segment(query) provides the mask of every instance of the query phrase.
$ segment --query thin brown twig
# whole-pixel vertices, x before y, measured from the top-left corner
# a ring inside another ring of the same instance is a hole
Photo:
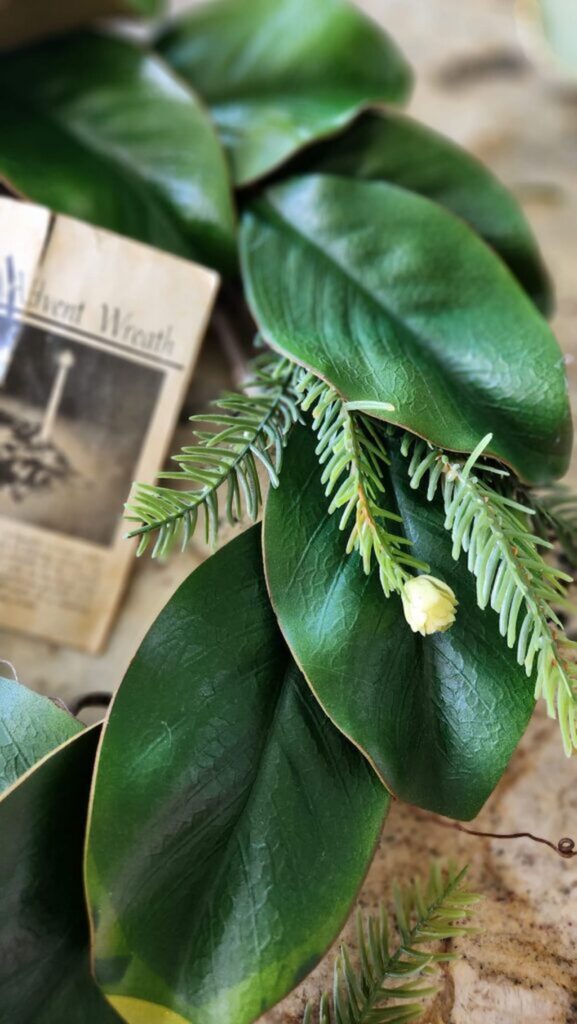
[[[478,830],[469,828],[457,821],[445,819],[431,812],[427,812],[416,808],[417,817],[431,821],[441,827],[457,831],[478,837],[510,840],[526,838],[536,843],[546,845],[561,857],[567,859],[577,856],[576,841],[569,837],[563,837],[556,842],[537,836],[530,832],[526,831],[511,833],[501,833]]]

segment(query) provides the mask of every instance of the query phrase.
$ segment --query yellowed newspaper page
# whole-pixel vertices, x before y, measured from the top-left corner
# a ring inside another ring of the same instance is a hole
[[[134,557],[134,544],[124,539],[123,507],[134,479],[153,482],[164,458],[194,365],[218,287],[218,276],[206,268],[34,205],[0,197],[0,625],[96,652],[104,644]]]

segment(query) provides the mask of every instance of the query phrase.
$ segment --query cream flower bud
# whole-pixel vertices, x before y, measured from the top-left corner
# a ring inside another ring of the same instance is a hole
[[[413,632],[418,632],[423,636],[448,630],[455,621],[456,608],[458,603],[452,589],[444,582],[430,575],[422,575],[409,579],[405,585],[401,594],[405,618]]]

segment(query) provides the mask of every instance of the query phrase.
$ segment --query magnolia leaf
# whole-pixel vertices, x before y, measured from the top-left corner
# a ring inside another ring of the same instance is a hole
[[[0,678],[0,792],[10,786],[25,772],[48,753],[83,730],[83,726],[70,714],[45,697],[38,695],[16,681]]]
[[[45,757],[0,797],[0,877],[0,1017],[9,1024],[58,1024],[74,1020],[87,1024],[120,1024],[120,1019],[101,994],[90,973],[88,923],[83,890],[82,859],[89,789],[99,727],[83,731]]]
[[[429,504],[409,487],[405,461],[391,446],[392,466],[385,479],[387,505],[403,518],[398,530],[413,542],[409,552],[431,566],[431,573],[453,587],[459,602],[456,621],[449,631],[424,637],[409,630],[398,595],[385,599],[376,572],[366,578],[358,557],[345,554],[345,539],[335,516],[327,516],[312,433],[302,430],[291,435],[279,488],[269,493],[264,528],[265,566],[270,593],[282,631],[309,684],[330,718],[366,755],[387,786],[403,800],[455,818],[469,819],[476,815],[498,781],[527,724],[534,705],[533,686],[498,632],[498,618],[490,610],[482,612],[476,604],[475,582],[465,564],[451,559],[451,538],[443,528],[444,514],[438,502]]]
[[[326,136],[345,126],[368,103],[380,101],[399,102],[407,96],[411,82],[410,70],[389,36],[345,0],[251,0],[251,4],[232,0],[219,0],[190,12],[174,24],[159,41],[160,50],[172,66],[197,89],[209,105],[224,144],[229,151],[236,183],[243,186],[267,173],[310,142]]]
[[[551,286],[534,236],[518,204],[512,195],[482,163],[448,139],[402,114],[392,110],[364,114],[349,130],[325,143],[306,149],[295,163],[300,173],[334,174],[361,179],[387,181],[435,201],[466,221],[503,259],[542,311],[550,313],[552,305]]]
[[[503,263],[463,222],[430,201],[391,184],[312,175],[269,190],[245,215],[242,231],[243,271],[250,304],[265,340],[330,382],[346,401],[391,403],[395,410],[379,414],[445,449],[470,452],[487,433],[494,435],[488,452],[512,466],[522,479],[535,484],[564,474],[571,450],[572,432],[563,359],[553,334]]]
[[[2,125],[0,172],[9,188],[48,207],[221,269],[230,267],[234,259],[234,213],[224,156],[207,115],[199,102],[159,59],[119,39],[85,32],[3,56],[0,66],[0,118]]]
[[[56,34],[88,23],[96,18],[111,15],[115,15],[151,17],[161,13],[164,7],[164,0],[58,0],[58,3],[48,3],[44,0],[2,0],[0,7],[0,50],[22,45],[49,35]]]
[[[259,526],[233,541],[194,572],[177,591],[147,635],[113,702],[98,764],[88,845],[88,888],[94,916],[95,974],[109,999],[130,1024],[176,1021],[198,1024],[249,1024],[290,990],[315,965],[341,928],[371,858],[388,803],[388,795],[360,754],[329,722],[292,661],[276,625],[263,578]]]

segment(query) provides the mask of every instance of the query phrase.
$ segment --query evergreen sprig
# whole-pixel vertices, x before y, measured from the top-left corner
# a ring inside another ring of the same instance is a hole
[[[395,920],[399,943],[392,948],[388,913],[383,905],[378,915],[357,914],[357,928],[359,965],[356,971],[352,966],[350,953],[346,945],[342,945],[334,966],[332,994],[324,993],[316,1010],[312,1003],[307,1004],[302,1024],[391,1024],[418,1020],[424,1011],[423,1001],[437,993],[436,965],[455,958],[445,950],[430,951],[422,948],[434,942],[443,942],[466,934],[472,930],[464,924],[470,917],[478,896],[465,890],[463,883],[466,869],[460,871],[451,865],[445,873],[434,863],[424,887],[418,879],[403,888],[394,888]]]
[[[359,552],[365,574],[370,573],[374,558],[378,566],[380,582],[386,597],[395,591],[400,593],[412,570],[427,572],[428,567],[406,552],[411,541],[388,528],[388,523],[403,523],[400,516],[384,506],[383,467],[390,464],[385,444],[377,424],[367,416],[349,411],[336,390],[312,374],[303,374],[298,386],[303,411],[311,411],[313,424],[318,439],[316,453],[323,468],[321,481],[325,486],[325,495],[331,498],[329,514],[340,511],[339,529],[349,531],[346,552]]]
[[[414,489],[428,476],[427,498],[431,500],[440,485],[445,509],[445,524],[453,539],[453,558],[457,559],[462,551],[466,553],[468,567],[477,579],[477,600],[480,608],[492,607],[499,615],[499,629],[512,649],[515,645],[518,663],[524,666],[528,676],[535,669],[535,698],[545,698],[549,715],[558,718],[565,751],[568,755],[577,747],[577,665],[573,660],[577,645],[565,636],[561,621],[553,607],[567,604],[565,586],[572,578],[547,562],[541,553],[553,546],[530,530],[529,523],[533,510],[501,492],[488,482],[491,473],[507,479],[508,472],[479,462],[492,436],[487,435],[464,463],[419,439],[406,434],[402,446],[403,453],[411,456],[408,470]]]
[[[226,485],[226,514],[229,522],[239,521],[245,513],[254,522],[263,503],[257,463],[263,465],[272,485],[277,486],[283,451],[291,428],[300,419],[295,386],[300,370],[290,361],[266,353],[254,359],[243,393],[228,393],[212,404],[219,412],[192,416],[190,422],[207,424],[211,429],[194,431],[195,444],[184,447],[172,457],[180,469],[161,473],[159,478],[193,486],[188,489],[139,484],[126,509],[126,519],[140,524],[127,535],[141,537],[138,554],[143,553],[156,535],[152,556],[165,556],[178,540],[184,548],[194,535],[200,511],[203,515],[206,541],[215,543],[219,526],[219,490]]]

